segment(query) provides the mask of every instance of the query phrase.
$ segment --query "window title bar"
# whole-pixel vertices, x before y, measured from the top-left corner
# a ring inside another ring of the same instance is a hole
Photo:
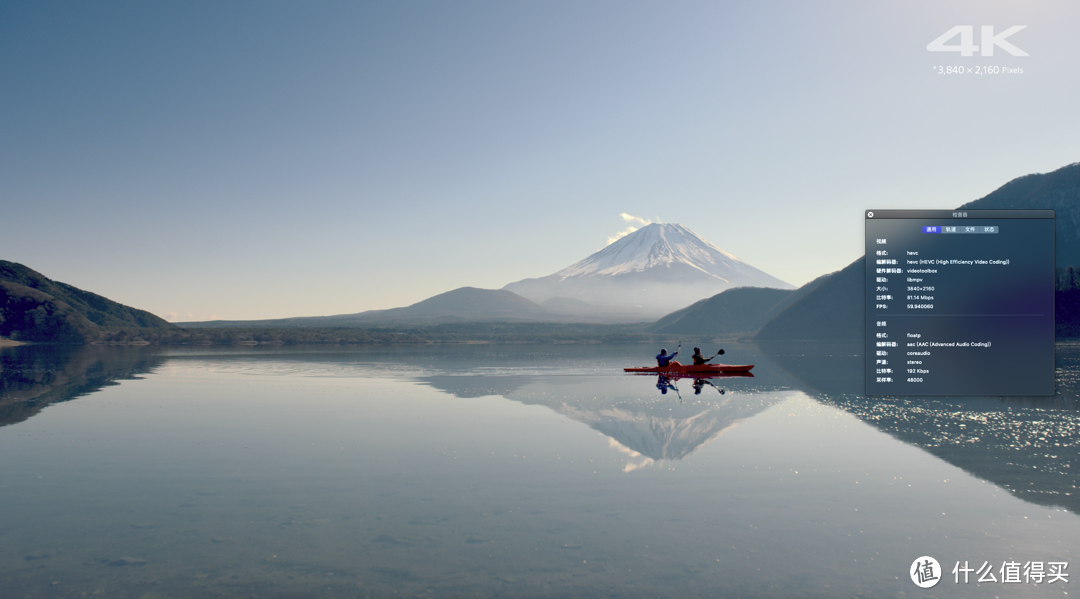
[[[957,210],[867,210],[863,213],[866,219],[956,219],[1055,219],[1055,210]]]

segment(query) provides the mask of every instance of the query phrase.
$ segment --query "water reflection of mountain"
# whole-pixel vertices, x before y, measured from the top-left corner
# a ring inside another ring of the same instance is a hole
[[[675,398],[656,403],[625,401],[609,405],[586,405],[568,398],[549,402],[539,402],[568,417],[586,424],[615,441],[633,457],[640,455],[650,460],[681,460],[744,420],[761,412],[786,398],[778,394],[763,394],[745,395],[732,392],[724,395],[711,394],[705,399],[686,397],[681,405]],[[524,403],[534,403],[523,399]]]
[[[865,422],[905,442],[916,446],[974,475],[1007,489],[1016,496],[1031,503],[1064,507],[1075,513],[1080,513],[1080,415],[1074,382],[1078,349],[1058,346],[1058,395],[1050,398],[946,397],[920,398],[890,397],[865,397],[863,386],[863,358],[861,345],[817,344],[795,349],[791,346],[763,347],[779,365],[801,381],[803,388],[823,402],[848,411]]]
[[[521,375],[483,376],[471,375],[465,376],[443,375],[436,375],[420,378],[421,382],[457,397],[466,398],[472,398],[499,395],[506,397],[523,386],[535,380],[536,376]]]
[[[115,348],[27,345],[0,350],[0,426],[21,422],[33,416],[50,404],[69,400],[91,393],[120,380],[131,379],[149,371],[164,361],[164,357],[144,348],[133,347]]]
[[[614,447],[640,461],[627,466],[628,471],[661,460],[681,460],[742,421],[785,399],[781,394],[767,392],[779,390],[774,384],[761,382],[760,378],[714,378],[696,396],[690,379],[674,382],[680,390],[661,394],[656,385],[657,376],[628,376],[620,378],[580,376],[562,377],[512,376],[433,376],[423,378],[423,382],[443,391],[463,398],[498,395],[529,405],[540,405],[587,425],[610,438]]]

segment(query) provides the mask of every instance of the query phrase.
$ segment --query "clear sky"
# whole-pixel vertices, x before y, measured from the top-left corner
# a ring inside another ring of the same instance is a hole
[[[245,319],[348,313],[406,305],[460,286],[496,288],[523,278],[548,275],[598,250],[627,225],[620,213],[685,225],[733,255],[796,286],[844,266],[861,255],[864,208],[950,208],[985,195],[1015,177],[1080,161],[1080,3],[1073,1],[750,2],[462,1],[341,2],[0,2],[0,258],[22,263],[48,276],[174,320]],[[996,45],[992,57],[928,51],[926,45],[956,25],[971,25],[978,45],[982,27],[1028,26],[1006,40],[1030,55],[1017,58]],[[933,66],[1021,68],[1022,74],[938,75]]]

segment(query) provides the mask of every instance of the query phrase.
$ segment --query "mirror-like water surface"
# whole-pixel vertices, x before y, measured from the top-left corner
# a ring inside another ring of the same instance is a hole
[[[861,396],[861,348],[840,346],[728,347],[727,362],[756,364],[754,376],[661,382],[654,376],[623,375],[622,366],[647,364],[655,348],[551,345],[333,349],[59,349],[32,345],[0,351],[0,451],[6,459],[0,486],[0,573],[5,597],[759,597],[1064,597],[1073,583],[1000,583],[1006,563],[1071,562],[1080,549],[1078,416],[1075,389],[1080,351],[1060,346],[1058,398],[868,398]],[[930,590],[918,589],[907,576],[912,561],[927,554],[943,563],[946,579]],[[997,583],[952,582],[955,562],[992,566]]]

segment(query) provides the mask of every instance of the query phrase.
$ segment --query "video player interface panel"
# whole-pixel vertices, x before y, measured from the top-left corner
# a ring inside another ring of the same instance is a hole
[[[865,214],[865,295],[866,395],[1053,395],[1055,315],[1054,211],[1050,210],[868,210]]]

